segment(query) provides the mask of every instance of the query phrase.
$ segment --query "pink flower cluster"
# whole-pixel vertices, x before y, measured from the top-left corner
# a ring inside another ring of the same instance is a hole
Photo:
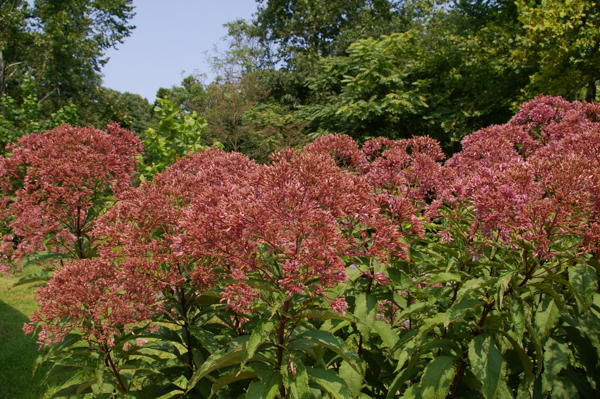
[[[38,336],[38,345],[43,346],[59,342],[76,327],[82,331],[86,340],[102,346],[113,346],[115,338],[119,336],[129,327],[137,323],[149,320],[151,316],[160,310],[160,304],[157,300],[154,291],[145,279],[138,277],[133,279],[110,261],[95,259],[73,261],[56,271],[46,286],[38,290],[36,300],[40,307],[32,314],[29,324],[25,324],[24,331],[28,334],[40,329]]]
[[[327,288],[345,280],[345,256],[373,256],[385,262],[392,256],[405,256],[404,247],[396,224],[383,214],[372,187],[364,177],[340,168],[329,154],[310,151],[295,153],[290,150],[274,155],[270,165],[258,165],[241,154],[229,154],[215,148],[185,157],[153,180],[118,194],[119,201],[100,219],[94,233],[106,237],[99,251],[103,259],[127,260],[131,276],[139,274],[148,278],[157,291],[187,286],[202,292],[224,277],[232,280],[221,293],[224,302],[238,312],[247,311],[259,294],[246,283],[248,278],[259,278],[287,295],[306,293],[312,297],[319,295]],[[346,307],[339,298],[331,302],[337,311],[344,312]],[[384,276],[377,276],[381,284],[388,283]]]
[[[345,256],[372,256],[386,261],[390,255],[402,256],[404,249],[397,227],[382,215],[379,207],[371,193],[371,187],[359,176],[339,168],[329,155],[311,152],[295,153],[290,150],[275,155],[271,164],[257,166],[242,180],[231,186],[226,195],[207,193],[195,199],[185,214],[181,224],[181,251],[197,259],[209,259],[238,283],[229,285],[223,295],[228,304],[237,311],[246,310],[257,294],[244,282],[251,273],[258,273],[261,279],[273,285],[276,289],[289,295],[304,293],[314,296],[321,294],[323,290],[345,280]],[[339,301],[334,304],[340,310],[345,307]]]
[[[403,227],[403,232],[419,235],[424,233],[423,227],[418,215],[427,210],[426,202],[431,200],[443,183],[442,175],[444,154],[436,141],[426,136],[394,141],[386,138],[373,139],[366,142],[361,150],[349,136],[341,135],[331,135],[319,138],[305,148],[307,152],[327,154],[333,157],[337,164],[359,175],[369,185],[377,203],[394,223]]]
[[[446,184],[438,197],[451,203],[470,203],[477,218],[471,233],[478,229],[492,238],[500,239],[507,245],[519,240],[526,240],[535,246],[536,257],[552,258],[551,245],[566,236],[584,237],[584,251],[597,250],[600,242],[600,138],[600,105],[576,102],[571,103],[559,98],[541,96],[522,105],[520,112],[508,124],[486,128],[474,133],[463,140],[463,150],[445,164]]]
[[[129,186],[130,176],[136,169],[136,156],[142,152],[142,143],[133,133],[122,129],[115,123],[108,126],[108,132],[91,128],[81,128],[64,125],[42,134],[33,134],[22,138],[8,148],[12,155],[0,159],[0,188],[2,192],[2,217],[10,220],[11,234],[2,237],[2,254],[8,257],[12,252],[13,235],[18,237],[18,245],[12,257],[14,261],[18,261],[29,253],[46,249],[69,254],[73,257],[83,257],[84,238],[92,242],[96,238],[91,235],[94,206],[99,206],[113,193],[117,193]]]
[[[257,165],[242,154],[230,153],[214,148],[181,159],[173,166],[153,179],[119,194],[119,201],[100,218],[95,233],[106,238],[98,250],[104,259],[128,260],[131,275],[141,274],[150,278],[158,291],[178,288],[192,283],[201,291],[210,287],[214,281],[216,264],[211,259],[219,245],[225,245],[225,234],[212,226],[202,226],[206,238],[211,244],[202,253],[185,251],[183,247],[186,238],[184,220],[189,217],[191,202],[197,204],[219,224],[225,215],[218,213],[239,185],[247,186],[247,176]]]

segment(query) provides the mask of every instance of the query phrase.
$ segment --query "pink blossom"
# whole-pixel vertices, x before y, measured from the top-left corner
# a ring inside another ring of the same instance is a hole
[[[140,322],[149,320],[152,315],[161,309],[160,303],[156,301],[153,291],[143,276],[139,275],[134,278],[122,274],[123,270],[116,267],[112,262],[96,259],[73,261],[56,271],[46,285],[38,290],[36,300],[40,308],[32,314],[30,323],[24,325],[24,331],[29,334],[40,328],[38,344],[44,346],[61,341],[65,335],[75,328],[81,329],[86,339],[99,345],[113,346],[115,336],[119,336],[126,328]]]
[[[462,151],[451,158],[445,165],[446,183],[439,191],[439,198],[455,205],[470,204],[475,218],[470,234],[481,232],[490,240],[498,239],[511,248],[525,240],[535,246],[534,256],[544,259],[551,257],[552,246],[567,237],[580,237],[582,249],[593,251],[599,247],[600,235],[593,227],[598,221],[600,182],[600,126],[597,121],[600,116],[600,105],[566,101],[560,98],[542,96],[522,105],[518,114],[508,124],[486,128],[464,138]],[[480,248],[472,248],[474,257],[479,256]]]
[[[333,311],[340,313],[341,315],[345,315],[346,312],[349,306],[348,305],[345,299],[346,298],[336,298],[331,301],[330,305],[331,305]]]
[[[11,194],[14,199],[0,215],[9,218],[12,232],[20,241],[12,257],[14,261],[18,261],[31,252],[47,249],[68,254],[74,258],[85,257],[85,247],[93,246],[97,236],[90,234],[94,221],[93,207],[103,204],[111,194],[120,192],[130,185],[130,176],[136,169],[136,157],[142,150],[141,142],[134,134],[121,128],[115,123],[108,126],[108,132],[91,128],[81,128],[64,125],[42,134],[32,134],[9,146],[12,155],[0,159],[0,188],[4,194]],[[12,250],[3,245],[3,254],[11,254]],[[2,242],[7,243],[8,235]]]
[[[374,274],[374,278],[377,283],[381,285],[388,285],[390,284],[390,280],[389,279],[384,273],[379,272]]]

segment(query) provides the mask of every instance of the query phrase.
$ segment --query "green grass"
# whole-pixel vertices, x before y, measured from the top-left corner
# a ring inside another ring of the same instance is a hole
[[[22,330],[23,324],[27,322],[29,315],[37,308],[33,297],[38,285],[34,284],[16,287],[12,286],[20,278],[10,278],[0,275],[0,399],[39,399],[51,397],[65,381],[61,379],[53,380],[43,385],[39,384],[43,381],[44,369],[38,371],[34,379],[32,376],[32,368],[34,361],[38,355],[38,347],[33,336],[26,336]],[[33,268],[22,275],[37,272]]]

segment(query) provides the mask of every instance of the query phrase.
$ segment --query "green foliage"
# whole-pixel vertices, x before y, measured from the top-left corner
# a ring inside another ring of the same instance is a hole
[[[418,52],[414,33],[386,35],[377,40],[372,38],[357,41],[348,48],[348,56],[324,58],[320,63],[318,73],[309,80],[311,89],[318,97],[316,103],[303,108],[301,112],[312,128],[322,134],[335,132],[347,134],[354,138],[366,139],[379,136],[396,138],[403,134],[402,130],[411,128],[409,121],[414,114],[420,113],[427,107],[423,84],[418,78],[420,66],[418,62]]]
[[[31,133],[40,133],[44,131],[49,130],[66,123],[76,126],[80,124],[80,110],[72,102],[64,106],[46,117],[44,107],[39,100],[37,89],[32,79],[26,78],[21,86],[21,92],[19,96],[22,102],[19,105],[15,99],[7,95],[0,97],[0,108],[3,112],[0,115],[0,148],[3,153],[7,144],[14,142],[19,138]]]
[[[530,81],[524,90],[527,97],[532,97],[539,93],[562,96],[570,100],[581,99],[588,101],[597,101],[597,85],[600,78],[597,67],[599,61],[600,21],[598,17],[600,9],[596,2],[581,0],[568,2],[558,1],[544,1],[539,3],[524,1],[517,2],[520,21],[523,25],[523,33],[519,38],[519,45],[516,56],[537,62],[540,69],[530,76]]]
[[[194,112],[190,115],[180,111],[171,101],[164,99],[157,99],[158,105],[155,106],[154,111],[158,124],[158,129],[148,128],[143,136],[144,150],[144,157],[139,159],[138,166],[139,170],[146,179],[158,172],[162,171],[188,153],[208,148],[200,143],[207,123]],[[214,144],[219,147],[219,142]]]
[[[51,103],[50,111],[56,111],[64,102],[72,100],[80,105],[90,99],[94,89],[100,86],[100,67],[107,61],[102,58],[105,50],[119,43],[128,36],[133,28],[126,23],[133,16],[131,0],[117,0],[94,2],[79,0],[62,1],[50,0],[39,0],[29,7],[25,1],[6,1],[1,3],[2,13],[8,10],[13,29],[2,33],[1,43],[19,42],[19,46],[11,48],[3,55],[5,65],[0,65],[3,73],[11,65],[15,65],[19,71],[11,79],[18,81],[27,76],[33,77],[36,86],[41,96]],[[4,78],[0,95],[8,94],[16,98],[12,89],[19,88]]]
[[[138,112],[140,98],[132,98],[126,94],[119,96],[101,88],[100,68],[108,61],[104,57],[105,51],[119,43],[129,36],[134,27],[126,24],[134,15],[130,0],[95,1],[73,0],[68,1],[42,0],[31,2],[18,0],[0,2],[0,102],[0,127],[2,135],[2,146],[25,134],[50,129],[65,121],[73,125],[94,125],[104,129],[108,123],[116,121],[139,132],[146,129],[150,111]],[[105,105],[110,101],[113,106]]]
[[[260,4],[255,24],[256,28],[255,34],[265,43],[273,44],[277,48],[278,58],[290,62],[294,62],[293,56],[308,53],[321,56],[329,56],[336,50],[336,40],[355,31],[358,26],[362,37],[367,37],[380,26],[387,26],[393,18],[397,2],[385,0],[368,1],[362,0],[336,1],[311,0],[307,1],[285,0],[257,0]]]
[[[94,112],[87,116],[88,119],[97,118],[93,121],[93,125],[100,129],[105,129],[107,125],[113,122],[117,122],[121,127],[134,132],[140,137],[152,124],[152,107],[146,99],[137,94],[132,94],[127,92],[121,93],[115,90],[104,88],[99,88],[97,92],[97,102],[94,106]]]

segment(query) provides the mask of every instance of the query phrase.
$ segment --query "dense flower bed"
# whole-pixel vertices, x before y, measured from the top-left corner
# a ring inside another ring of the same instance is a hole
[[[301,151],[288,150],[274,154],[266,165],[257,164],[242,155],[214,148],[186,156],[138,187],[129,185],[140,145],[132,135],[113,125],[108,133],[64,126],[45,134],[22,139],[0,163],[4,205],[3,246],[6,273],[13,263],[43,262],[54,272],[36,296],[40,307],[24,330],[37,333],[43,360],[55,362],[49,376],[68,371],[74,372],[57,397],[92,393],[99,397],[157,398],[170,393],[177,397],[318,398],[448,398],[600,397],[600,295],[598,291],[600,241],[600,106],[541,96],[525,104],[509,124],[482,129],[463,139],[463,150],[446,160],[437,142],[424,136],[403,140],[374,139],[360,146],[346,135],[321,137]]]

